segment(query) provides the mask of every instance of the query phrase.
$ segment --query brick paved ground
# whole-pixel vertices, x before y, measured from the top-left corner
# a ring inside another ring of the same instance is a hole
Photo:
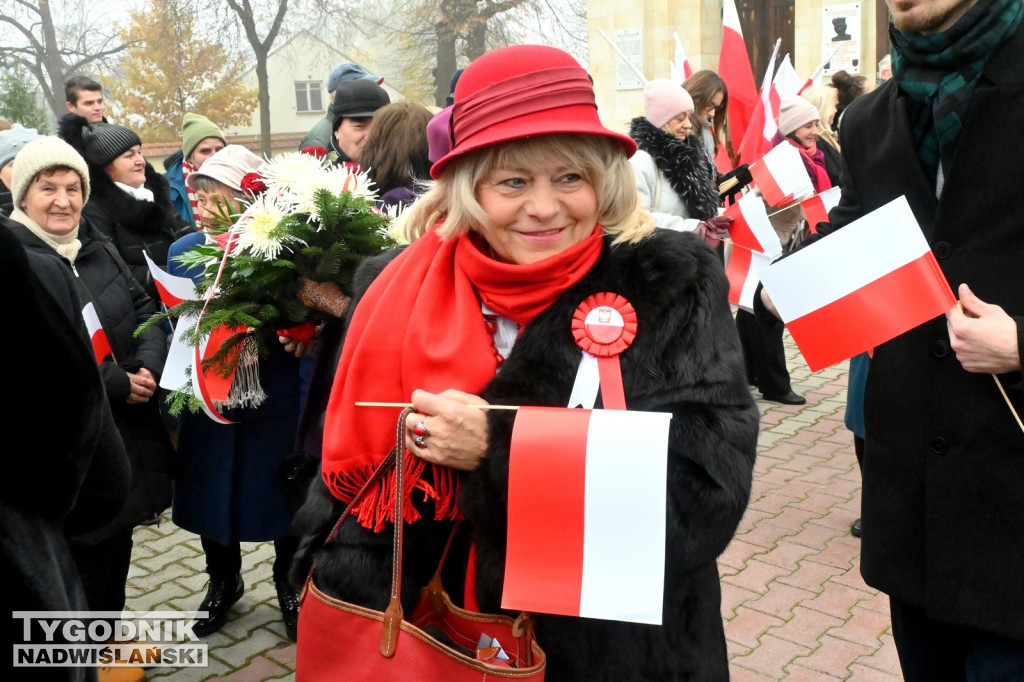
[[[847,373],[845,364],[811,375],[793,345],[787,344],[795,389],[809,398],[806,406],[794,407],[759,401],[762,417],[754,486],[749,507],[734,540],[719,560],[723,589],[722,615],[725,623],[734,682],[820,682],[843,680],[869,682],[901,679],[889,624],[887,599],[863,583],[859,573],[859,541],[848,534],[850,525],[858,515],[861,485],[850,434],[843,425]],[[209,668],[155,669],[149,679],[176,682],[215,679],[243,682],[293,679],[295,647],[285,639],[271,576],[272,543],[243,545],[243,574],[247,590],[224,629],[209,638]],[[134,610],[194,610],[205,593],[206,575],[198,538],[165,520],[159,527],[140,527],[136,532],[127,608]]]

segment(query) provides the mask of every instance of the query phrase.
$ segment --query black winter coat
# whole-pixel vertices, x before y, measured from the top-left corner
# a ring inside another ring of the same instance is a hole
[[[159,379],[166,355],[166,339],[161,329],[152,328],[137,338],[133,335],[136,328],[156,311],[155,305],[133,278],[111,241],[97,232],[83,217],[78,233],[82,246],[73,266],[21,224],[11,223],[12,230],[27,251],[61,264],[76,275],[75,281],[82,304],[92,301],[112,348],[116,364],[109,357],[99,368],[108,401],[131,465],[131,486],[123,507],[117,518],[102,528],[78,535],[74,540],[83,544],[90,544],[106,538],[113,532],[133,527],[146,518],[166,508],[170,502],[170,475],[172,470],[173,450],[160,418],[158,406],[154,400],[143,404],[129,405],[130,383],[126,373],[146,367]]]
[[[63,534],[99,528],[117,516],[126,495],[130,476],[124,449],[114,426],[93,355],[86,341],[74,283],[64,267],[53,259],[26,253],[12,232],[10,223],[0,220],[0,286],[9,293],[5,311],[18,328],[6,329],[0,341],[6,357],[13,359],[5,369],[5,378],[19,396],[5,405],[5,418],[12,432],[30,438],[29,447],[19,449],[19,439],[12,439],[0,484],[0,583],[0,609],[9,614],[15,610],[83,610],[88,607]],[[46,680],[95,680],[95,672],[81,667],[46,670]],[[1,629],[7,642],[23,641],[21,623],[8,618]],[[28,352],[33,353],[33,362],[17,361]],[[4,679],[22,678],[11,669]]]
[[[137,199],[117,186],[103,168],[89,164],[91,194],[81,213],[94,227],[111,239],[133,276],[155,302],[159,303],[159,297],[143,253],[148,253],[155,263],[166,270],[167,252],[170,244],[194,229],[180,217],[171,200],[168,180],[147,162],[145,187],[154,193],[154,202]]]
[[[668,467],[667,545],[663,626],[657,626],[546,615],[536,615],[538,639],[548,656],[547,680],[688,680],[705,682],[728,679],[727,655],[720,609],[720,587],[716,559],[732,538],[749,498],[759,416],[746,384],[740,348],[727,299],[727,282],[714,252],[693,235],[660,230],[638,245],[606,246],[592,271],[524,329],[501,370],[481,394],[492,403],[566,406],[581,355],[569,331],[574,310],[587,296],[604,291],[620,292],[637,310],[639,331],[635,343],[620,356],[627,401],[631,409],[672,412]],[[350,520],[343,525],[337,541],[325,550],[319,546],[341,510],[318,478],[297,523],[305,536],[297,569],[301,575],[315,553],[318,586],[335,595],[384,609],[390,577],[391,531],[375,535]],[[484,611],[498,612],[505,559],[508,459],[513,415],[489,412],[490,445],[480,467],[466,475],[459,499],[460,509],[472,523],[477,550],[477,598]],[[408,527],[411,542],[406,546],[404,598],[433,571],[449,525],[423,520]],[[457,579],[445,578],[451,594],[461,594]]]
[[[989,375],[966,372],[951,350],[945,319],[940,316],[875,349],[865,391],[866,447],[864,459],[862,571],[866,583],[925,611],[933,619],[1024,640],[1024,582],[1020,581],[1024,552],[1024,437]],[[1019,203],[1020,150],[1024,148],[1024,130],[1018,121],[1024,106],[1024,30],[1022,26],[992,55],[974,92],[957,146],[950,159],[941,198],[936,200],[933,178],[926,177],[917,160],[907,109],[907,98],[892,79],[849,106],[840,131],[844,165],[841,203],[829,215],[834,230],[904,194],[951,286],[966,282],[983,301],[1001,306],[1017,323],[1019,349],[1024,349],[1024,278],[1019,276],[1024,245],[1024,216]],[[1001,377],[1019,412],[1023,407],[1019,371]]]

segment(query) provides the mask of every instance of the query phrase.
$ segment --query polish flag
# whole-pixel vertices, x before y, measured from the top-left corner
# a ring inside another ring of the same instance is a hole
[[[801,205],[811,233],[817,233],[816,227],[818,223],[829,222],[828,212],[839,203],[841,192],[841,187],[834,187],[801,202]]]
[[[729,96],[728,119],[732,139],[742,141],[758,100],[758,94],[736,7],[735,0],[724,0],[723,11],[723,36],[719,59],[718,74],[725,82]]]
[[[189,278],[171,275],[162,269],[144,251],[144,255],[162,303],[169,309],[187,300],[193,300],[198,298],[193,281]]]
[[[775,59],[782,40],[778,39],[776,43],[763,79],[759,99],[754,109],[748,126],[740,147],[740,164],[753,164],[773,148],[773,140],[778,130],[778,118],[780,111],[781,100],[773,84],[772,77],[775,70]]]
[[[671,414],[639,411],[520,407],[513,430],[509,465],[507,554],[501,608],[653,624],[661,624],[664,584],[668,433]]]
[[[728,298],[730,302],[745,310],[752,312],[754,305],[754,295],[761,277],[775,257],[756,252],[734,243],[731,249],[726,269],[726,274],[730,285]]]
[[[819,65],[808,79],[804,83],[797,94],[801,93],[809,87],[822,87],[822,75],[825,68],[830,62],[832,58],[836,55],[840,48],[836,47]]]
[[[736,202],[725,210],[724,216],[732,218],[733,222],[728,229],[730,237],[734,244],[741,246],[747,249],[772,256],[781,255],[782,249],[780,239],[771,224],[761,197],[754,193],[747,193]]]
[[[112,354],[112,347],[99,319],[93,303],[89,302],[82,308],[82,313],[97,363],[101,364],[106,357]]]
[[[758,162],[750,166],[750,172],[757,187],[768,204],[773,207],[779,207],[793,202],[795,198],[807,196],[814,193],[813,185],[798,150],[791,144],[783,142],[772,149]]]
[[[682,44],[677,34],[674,33],[675,55],[670,65],[670,78],[673,82],[680,83],[689,78],[693,75],[693,71]]]
[[[901,196],[823,239],[772,265],[762,276],[762,282],[813,372],[875,347],[953,308],[957,301],[921,231],[905,198]]]
[[[802,84],[790,60],[789,54],[786,54],[781,61],[773,82],[780,99],[784,99],[798,95],[801,88]]]

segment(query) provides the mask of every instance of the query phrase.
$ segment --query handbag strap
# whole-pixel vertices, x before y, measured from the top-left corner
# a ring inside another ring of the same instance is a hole
[[[404,616],[401,604],[401,592],[403,541],[403,528],[404,472],[405,446],[404,432],[406,417],[414,411],[412,408],[405,408],[400,415],[396,425],[396,439],[394,463],[395,473],[394,527],[393,546],[392,586],[389,604],[384,613],[380,652],[384,656],[389,658],[394,655],[400,626]]]

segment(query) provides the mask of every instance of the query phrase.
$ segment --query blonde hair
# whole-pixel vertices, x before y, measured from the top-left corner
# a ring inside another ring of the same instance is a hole
[[[430,187],[401,217],[405,234],[411,242],[424,234],[438,221],[445,221],[439,233],[445,238],[452,238],[471,230],[491,228],[490,220],[476,198],[476,189],[486,176],[496,168],[527,168],[539,166],[554,159],[563,160],[576,167],[584,179],[593,186],[598,200],[598,220],[607,235],[616,236],[614,243],[637,242],[650,235],[654,229],[654,218],[640,206],[634,172],[619,144],[612,139],[597,135],[573,134],[552,134],[515,140],[474,150],[452,160],[438,179]]]
[[[839,150],[839,143],[832,129],[833,120],[837,110],[838,100],[838,94],[835,88],[828,86],[814,86],[804,90],[800,96],[818,109],[820,120],[820,136],[836,149]]]

